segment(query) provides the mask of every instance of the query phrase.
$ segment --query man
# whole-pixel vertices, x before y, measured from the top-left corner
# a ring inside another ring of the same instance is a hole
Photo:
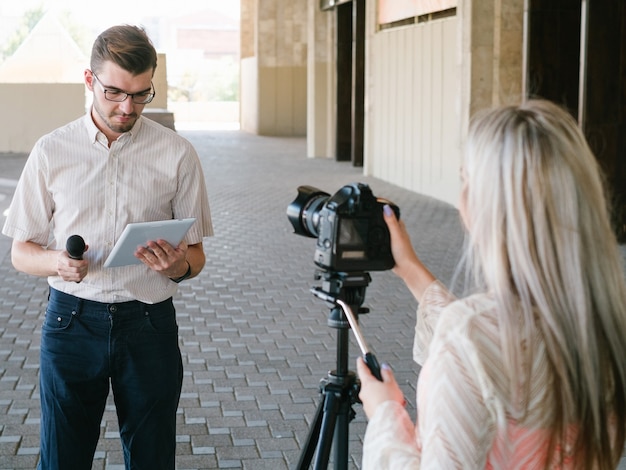
[[[94,43],[89,70],[84,71],[85,86],[93,93],[93,103],[89,113],[41,138],[33,148],[16,189],[3,233],[12,238],[12,262],[16,269],[32,275],[49,277],[50,294],[42,331],[40,361],[41,427],[41,469],[91,469],[106,400],[111,386],[115,401],[126,467],[149,470],[175,468],[176,415],[182,384],[182,364],[172,297],[179,282],[198,275],[206,262],[201,240],[213,233],[203,173],[197,154],[190,143],[172,131],[140,115],[155,94],[152,79],[157,63],[157,53],[143,29],[128,25],[113,27],[103,32]],[[127,223],[195,217],[196,221],[178,247],[157,238],[134,252],[142,264],[104,269],[103,264]],[[72,259],[64,249],[67,238],[76,233],[87,242],[83,259]]]

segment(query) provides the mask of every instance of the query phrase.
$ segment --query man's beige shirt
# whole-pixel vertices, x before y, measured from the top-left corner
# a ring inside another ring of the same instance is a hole
[[[109,303],[134,300],[155,304],[175,294],[177,285],[163,275],[149,269],[144,264],[103,269],[103,264],[128,223],[193,217],[197,219],[184,240],[189,244],[201,243],[204,238],[213,234],[207,193],[202,168],[196,151],[189,142],[175,132],[141,116],[132,130],[122,135],[108,147],[106,137],[96,128],[88,112],[84,117],[70,123],[41,138],[34,146],[19,181],[3,230],[3,234],[20,241],[30,241],[51,249],[64,249],[67,238],[75,234],[81,235],[89,247],[83,257],[89,260],[89,273],[81,283],[67,283],[57,276],[49,276],[49,284],[56,289],[86,299]]]

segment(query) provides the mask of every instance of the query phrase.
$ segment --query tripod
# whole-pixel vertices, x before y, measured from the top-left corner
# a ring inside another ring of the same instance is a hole
[[[329,372],[327,376],[320,381],[320,391],[322,398],[319,404],[297,467],[298,470],[308,469],[317,448],[317,452],[314,466],[314,470],[323,470],[327,468],[331,449],[334,443],[335,470],[347,469],[349,454],[349,422],[357,415],[351,406],[357,402],[360,385],[355,373],[348,369],[349,330],[350,326],[341,308],[334,305],[331,309],[328,320],[328,326],[337,329],[337,342],[336,369]],[[320,272],[316,277],[323,280],[321,292],[329,297],[343,300],[354,312],[367,313],[367,309],[360,309],[365,297],[365,290],[371,279],[367,272],[353,273],[338,273]]]

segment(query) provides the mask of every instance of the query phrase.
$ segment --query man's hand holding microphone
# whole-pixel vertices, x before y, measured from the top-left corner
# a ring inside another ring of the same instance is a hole
[[[83,259],[83,254],[87,251],[88,247],[85,243],[84,239],[79,235],[73,235],[68,238],[65,251],[61,251],[57,259],[57,269],[58,275],[62,277],[64,281],[80,283],[88,273],[88,261]]]

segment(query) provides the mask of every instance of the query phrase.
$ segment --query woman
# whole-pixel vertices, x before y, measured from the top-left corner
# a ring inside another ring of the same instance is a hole
[[[423,365],[417,387],[417,425],[413,424],[403,406],[403,396],[389,368],[382,368],[383,382],[376,381],[360,358],[356,363],[361,382],[360,396],[369,422],[364,442],[363,469],[405,468],[583,468],[612,469],[617,466],[624,447],[626,415],[626,285],[618,246],[610,225],[607,205],[597,164],[575,120],[559,106],[535,99],[518,106],[503,107],[477,115],[471,125],[463,163],[460,212],[468,233],[467,259],[480,286],[479,292],[457,300],[439,283],[415,255],[404,225],[387,209],[385,217],[391,233],[396,272],[419,302],[413,358]]]

